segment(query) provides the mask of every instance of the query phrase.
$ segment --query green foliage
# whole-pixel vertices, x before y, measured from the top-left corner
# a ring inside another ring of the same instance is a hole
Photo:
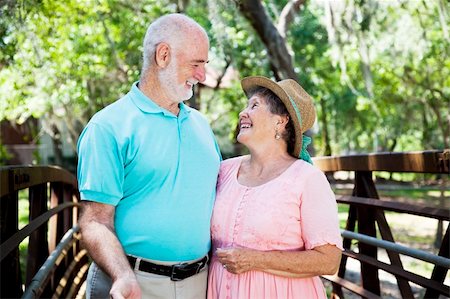
[[[206,113],[218,141],[224,159],[237,155],[236,146],[236,129],[238,125],[238,113],[245,107],[247,100],[244,94],[240,89],[239,83],[235,82],[233,86],[234,87],[214,90],[203,96],[203,105],[201,110]]]
[[[240,78],[252,75],[265,74],[270,74],[269,63],[264,45],[254,33],[251,27],[238,12],[235,4],[229,1],[207,1],[208,15],[208,22],[199,22],[209,29],[211,42],[210,65],[212,69],[224,71],[228,67],[239,71]],[[210,121],[219,143],[224,158],[226,158],[240,154],[241,150],[236,143],[236,129],[238,122],[238,114],[245,106],[247,100],[236,77],[230,87],[215,89],[211,92],[202,94],[202,102],[201,111],[205,113]],[[194,11],[191,15],[195,15],[195,9],[202,14],[202,8],[192,3],[188,12]],[[199,21],[204,19],[200,16]]]
[[[449,147],[450,65],[448,42],[448,7],[436,1],[356,1],[307,1],[289,25],[286,40],[299,81],[315,100],[318,117],[313,132],[316,155],[395,150],[402,151]],[[81,130],[94,113],[127,92],[131,83],[138,80],[141,62],[142,40],[149,22],[161,15],[179,10],[179,1],[138,0],[133,2],[120,0],[82,1],[22,0],[4,2],[0,7],[0,119],[8,119],[21,123],[30,117],[39,118],[43,129],[55,139],[61,138],[59,132],[68,132],[68,139],[74,146]],[[239,72],[239,78],[251,75],[274,76],[266,48],[249,23],[239,12],[235,2],[223,0],[215,1],[197,0],[188,2],[185,12],[206,28],[211,40],[210,67],[220,73],[231,67]],[[199,106],[211,122],[225,157],[239,153],[235,140],[235,130],[239,112],[244,106],[246,101],[237,79],[228,87],[200,93]],[[275,25],[287,0],[263,0],[263,6]],[[328,5],[333,10],[334,22],[329,22]]]
[[[140,68],[140,50],[143,37],[149,21],[166,12],[174,12],[169,9],[175,6],[156,5],[154,1],[143,1],[129,5],[121,1],[67,1],[63,2],[53,1],[43,1],[38,5],[27,5],[16,7],[16,15],[22,15],[18,20],[12,16],[9,22],[2,22],[2,31],[8,34],[1,39],[7,55],[2,55],[2,59],[7,61],[8,65],[2,69],[0,76],[0,88],[1,100],[0,119],[16,120],[20,124],[30,117],[40,118],[44,122],[43,129],[55,126],[62,132],[66,126],[70,134],[70,141],[75,144],[81,129],[95,112],[114,101],[128,90],[130,84],[138,79]],[[48,133],[52,136],[54,132],[50,128]],[[10,48],[14,48],[14,55],[8,54],[13,52]],[[134,35],[130,39],[130,31]]]
[[[448,37],[439,18],[439,1],[430,2],[420,1],[349,1],[343,8],[335,7],[336,21],[339,25],[335,25],[333,30],[328,31],[335,34],[331,50],[334,63],[339,65],[338,71],[345,75],[343,83],[350,87],[356,101],[356,119],[352,116],[352,122],[347,121],[336,129],[340,132],[357,132],[350,140],[356,140],[357,144],[348,143],[351,151],[402,151],[449,147],[448,109],[449,105],[449,74]],[[449,13],[444,11],[442,15],[444,22]],[[342,106],[336,105],[337,110]]]

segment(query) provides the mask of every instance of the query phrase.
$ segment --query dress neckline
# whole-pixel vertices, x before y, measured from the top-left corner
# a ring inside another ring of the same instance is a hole
[[[241,166],[243,160],[245,156],[241,156],[237,164],[237,167],[235,167],[233,176],[236,183],[241,187],[249,189],[259,188],[269,184],[278,180],[283,176],[292,168],[298,163],[300,163],[301,159],[299,159],[295,161],[290,165],[282,172],[279,175],[272,179],[264,183],[254,186],[248,186],[243,184],[239,182],[238,177],[239,170]]]

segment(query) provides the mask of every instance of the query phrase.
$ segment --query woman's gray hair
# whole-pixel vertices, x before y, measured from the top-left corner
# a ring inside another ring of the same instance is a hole
[[[203,32],[207,36],[206,31],[196,21],[185,15],[177,13],[161,16],[149,25],[143,43],[143,61],[142,74],[146,74],[145,73],[154,61],[156,46],[162,42],[168,43],[172,49],[178,49],[194,30],[198,30]]]

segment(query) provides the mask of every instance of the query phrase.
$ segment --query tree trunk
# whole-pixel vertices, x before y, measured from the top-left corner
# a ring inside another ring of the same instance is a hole
[[[328,127],[327,112],[325,101],[321,96],[319,101],[321,108],[322,111],[320,121],[321,119],[322,125],[323,142],[325,149],[324,156],[331,156],[332,152],[330,144],[330,139],[328,131]]]
[[[450,130],[449,121],[445,118],[443,119],[440,112],[440,108],[437,103],[433,100],[429,100],[425,102],[425,103],[430,106],[431,110],[435,114],[437,121],[438,126],[442,133],[443,137],[444,148],[449,148],[449,140]]]
[[[62,150],[61,135],[59,130],[55,124],[52,124],[51,128],[53,133],[51,137],[52,139],[53,148],[54,156],[54,164],[57,165],[62,166],[63,164],[63,155]]]
[[[292,57],[288,50],[284,39],[267,14],[260,0],[239,0],[241,1],[236,1],[238,8],[243,15],[250,23],[267,48],[271,68],[274,72],[274,76],[278,79],[285,79],[289,78],[297,80],[297,74],[295,73],[292,61]]]
[[[281,12],[279,18],[279,20],[277,25],[277,29],[282,37],[285,39],[288,26],[292,21],[300,9],[301,5],[303,5],[304,4],[306,0],[290,0],[285,6]]]
[[[188,0],[177,0],[179,1],[175,1],[177,5],[177,12],[180,13],[185,13],[185,12],[190,1]]]

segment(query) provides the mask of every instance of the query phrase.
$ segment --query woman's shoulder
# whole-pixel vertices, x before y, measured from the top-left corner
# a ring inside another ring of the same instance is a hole
[[[318,168],[318,167],[303,160],[298,159],[294,164],[293,171],[296,174],[292,177],[300,181],[320,180],[321,181],[326,180],[326,177],[322,170]]]
[[[229,158],[221,162],[219,173],[219,183],[221,183],[231,177],[231,176],[240,165],[243,156],[239,156],[237,157]]]
[[[242,160],[245,156],[239,156],[235,157],[229,158],[221,162],[220,169],[221,173],[223,171],[229,171],[229,170],[239,166]]]

